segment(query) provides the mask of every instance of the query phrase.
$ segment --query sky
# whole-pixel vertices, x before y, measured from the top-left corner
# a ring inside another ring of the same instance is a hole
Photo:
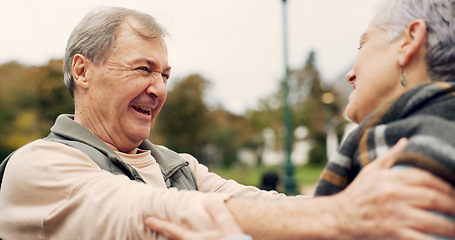
[[[168,31],[171,36],[167,39],[169,54],[169,62],[172,67],[171,79],[179,79],[195,73],[199,74],[211,82],[206,98],[213,105],[220,104],[230,111],[240,114],[249,108],[255,108],[259,99],[266,97],[275,91],[284,75],[282,20],[282,0],[111,0],[80,0],[76,1],[58,0],[0,0],[0,63],[15,61],[31,65],[47,64],[49,60],[63,57],[67,39],[75,25],[94,7],[111,5],[125,7],[142,11],[154,16]],[[287,0],[289,68],[298,68],[303,66],[310,51],[316,51],[316,63],[323,79],[328,82],[337,80],[349,70],[355,58],[360,37],[373,16],[375,5],[381,0]]]

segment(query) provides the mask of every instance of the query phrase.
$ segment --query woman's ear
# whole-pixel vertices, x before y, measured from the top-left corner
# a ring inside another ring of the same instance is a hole
[[[76,54],[73,58],[72,71],[74,82],[75,85],[82,88],[83,89],[88,89],[89,87],[89,83],[86,76],[87,76],[87,70],[90,63],[90,61],[84,56],[80,54]]]
[[[402,66],[406,66],[412,58],[418,55],[421,50],[425,47],[426,37],[426,29],[427,27],[425,21],[420,19],[417,19],[408,24],[405,29],[403,36],[401,39],[399,58],[399,64]]]

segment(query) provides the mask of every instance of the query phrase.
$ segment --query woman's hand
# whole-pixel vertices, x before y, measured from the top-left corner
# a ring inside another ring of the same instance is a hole
[[[455,238],[455,224],[431,211],[438,211],[455,216],[455,197],[453,188],[449,184],[425,171],[415,168],[411,168],[399,171],[389,169],[394,165],[396,157],[407,146],[407,140],[402,138],[386,155],[380,157],[364,168],[349,187],[334,197],[338,198],[340,222],[343,218],[348,221],[344,226],[343,231],[352,234],[357,238],[362,239],[434,239],[426,234],[431,234]]]

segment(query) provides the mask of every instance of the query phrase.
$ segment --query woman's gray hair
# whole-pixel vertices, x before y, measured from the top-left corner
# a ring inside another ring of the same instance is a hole
[[[430,76],[433,81],[455,81],[455,0],[384,0],[381,6],[379,6],[375,20],[376,25],[388,31],[389,40],[392,41],[399,37],[407,25],[416,19],[421,19],[425,21],[427,25],[427,29],[426,44],[427,50],[425,58],[428,66],[428,71]]]
[[[79,23],[75,28],[68,39],[63,65],[64,81],[72,97],[74,98],[74,81],[72,73],[72,69],[73,59],[76,54],[80,54],[86,57],[96,64],[104,64],[114,46],[115,36],[119,29],[119,27],[126,19],[134,19],[140,24],[140,28],[134,28],[130,25],[135,32],[139,35],[146,38],[159,38],[163,39],[167,34],[166,30],[156,22],[152,16],[138,11],[119,7],[99,7],[89,12]]]

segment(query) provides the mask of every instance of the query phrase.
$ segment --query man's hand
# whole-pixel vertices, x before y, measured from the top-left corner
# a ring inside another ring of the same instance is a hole
[[[213,220],[215,225],[212,230],[197,232],[185,228],[180,225],[153,217],[146,218],[145,223],[152,231],[156,231],[173,240],[220,240],[230,236],[243,235],[243,232],[227,208],[223,201],[213,201],[206,204],[206,209]]]
[[[443,217],[430,211],[436,211],[455,215],[455,198],[454,189],[447,183],[425,171],[414,168],[399,171],[390,169],[393,165],[398,155],[406,146],[407,140],[402,138],[389,153],[377,159],[363,169],[351,185],[345,190],[336,196],[339,210],[338,222],[344,223],[340,237],[345,233],[349,236],[361,239],[433,239],[427,233],[449,237],[455,240],[455,223],[449,221]]]

